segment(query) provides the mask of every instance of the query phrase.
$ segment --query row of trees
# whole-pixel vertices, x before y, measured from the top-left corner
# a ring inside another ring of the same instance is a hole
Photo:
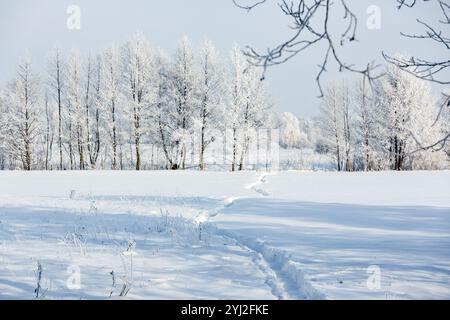
[[[231,132],[232,153],[231,170],[243,169],[251,130],[266,125],[268,102],[266,91],[255,68],[249,65],[239,49],[234,48],[229,59],[221,60],[213,45],[207,40],[200,50],[195,51],[187,38],[182,38],[173,56],[168,56],[151,46],[142,34],[137,34],[120,47],[109,47],[99,54],[83,57],[75,50],[66,57],[57,49],[53,49],[46,74],[38,76],[28,59],[18,65],[16,77],[2,91],[0,97],[0,167],[12,169],[21,168],[25,170],[42,169],[126,169],[133,168],[137,170],[152,167],[175,169],[186,169],[186,157],[195,153],[200,170],[205,170],[205,154],[209,144],[215,140],[216,132]],[[193,135],[198,138],[191,144]]]
[[[364,82],[350,84],[346,83],[335,84],[326,90],[320,113],[315,122],[318,129],[318,137],[315,150],[332,155],[337,170],[351,171],[356,170],[390,170],[437,169],[448,168],[450,157],[450,149],[436,150],[423,148],[439,140],[447,133],[450,125],[447,109],[438,118],[439,104],[434,98],[428,83],[409,73],[405,72],[393,65],[388,65],[385,76],[376,81],[371,88]]]
[[[382,77],[383,73],[377,71],[378,64],[366,62],[359,66],[354,63],[341,49],[345,46],[360,40],[357,35],[360,26],[359,19],[352,7],[347,1],[315,0],[276,1],[260,0],[246,1],[232,0],[237,7],[250,11],[257,7],[274,5],[286,19],[290,21],[289,27],[292,31],[291,35],[273,47],[260,51],[252,47],[247,47],[246,54],[254,64],[263,67],[264,71],[269,67],[285,63],[313,47],[319,45],[323,47],[320,66],[315,79],[318,85],[321,98],[324,94],[321,82],[322,77],[333,63],[339,71],[362,75],[371,86]],[[419,32],[406,29],[400,35],[428,46],[433,46],[442,53],[441,57],[447,57],[450,49],[450,38],[448,34],[450,22],[450,5],[447,0],[396,0],[393,4],[401,11],[422,6],[436,12],[432,16],[422,17],[418,16],[416,22],[423,31]],[[450,62],[447,58],[439,58],[435,55],[430,57],[419,57],[414,55],[402,56],[392,56],[381,48],[383,57],[387,62],[416,77],[434,84],[442,88],[440,100],[440,108],[437,119],[438,121],[441,114],[445,115],[444,109],[450,106],[450,92],[448,91]],[[443,151],[448,154],[448,143],[450,139],[450,132],[449,127],[436,141],[421,148],[436,151]],[[344,12],[339,25],[331,27],[331,16],[341,14],[337,12]],[[380,19],[379,15],[370,18],[367,22],[373,23]],[[370,6],[377,12],[379,8],[375,6]],[[422,14],[428,10],[418,10]]]
[[[325,89],[319,116],[314,121],[300,120],[290,113],[278,115],[269,112],[269,99],[256,67],[251,66],[238,48],[233,49],[229,58],[222,61],[211,43],[207,41],[199,50],[193,50],[187,37],[181,40],[174,54],[169,56],[151,46],[142,34],[137,34],[120,47],[109,47],[97,55],[84,57],[74,50],[66,57],[57,49],[53,50],[45,73],[38,76],[28,59],[19,64],[15,78],[0,93],[0,169],[48,170],[103,169],[185,169],[193,166],[205,170],[209,151],[220,145],[227,145],[223,153],[227,156],[216,160],[233,170],[244,170],[247,160],[256,157],[256,165],[261,161],[261,145],[266,145],[265,168],[269,165],[272,140],[279,137],[271,130],[278,128],[281,148],[312,148],[319,154],[331,156],[337,170],[376,170],[439,169],[448,167],[450,151],[448,146],[438,150],[426,148],[448,134],[450,119],[449,110],[436,107],[443,104],[434,100],[429,86],[423,79],[389,64],[385,76],[369,83],[366,78],[358,83],[338,83]],[[269,128],[266,137],[261,133],[260,128]]]

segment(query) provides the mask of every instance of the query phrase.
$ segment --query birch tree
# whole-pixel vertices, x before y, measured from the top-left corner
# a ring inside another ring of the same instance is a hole
[[[342,110],[340,107],[339,88],[337,85],[333,85],[325,90],[323,102],[320,109],[320,113],[317,119],[317,123],[321,131],[325,146],[331,151],[335,160],[337,170],[342,171],[344,166],[343,161],[344,156],[343,153],[343,131]]]
[[[302,133],[300,129],[300,124],[298,118],[293,114],[289,112],[283,112],[280,117],[278,121],[278,127],[280,131],[280,145],[284,148],[290,149],[295,148],[299,148],[301,143],[302,137]]]
[[[110,47],[103,52],[101,73],[103,73],[104,85],[101,91],[101,98],[106,107],[107,116],[105,114],[105,129],[109,137],[111,144],[111,169],[116,170],[119,168],[119,146],[120,142],[119,139],[120,135],[119,131],[120,125],[119,123],[120,119],[119,105],[124,102],[121,98],[121,73],[120,58],[116,48],[114,47]]]
[[[235,46],[232,51],[231,56],[231,65],[229,79],[229,91],[230,99],[227,114],[227,123],[232,133],[232,150],[231,171],[235,171],[237,168],[237,162],[239,143],[239,133],[241,116],[245,102],[245,91],[244,89],[245,85],[244,74],[247,64],[241,52],[237,46]]]
[[[7,155],[6,146],[6,141],[8,137],[7,128],[7,116],[6,97],[6,93],[4,89],[0,89],[0,170],[5,170],[6,168]]]
[[[123,64],[126,89],[125,93],[132,125],[131,138],[134,143],[135,155],[135,169],[140,171],[142,162],[141,155],[141,140],[144,133],[142,126],[143,119],[153,98],[154,91],[152,85],[152,80],[155,76],[155,70],[152,60],[152,55],[149,43],[142,34],[138,33],[124,45],[122,52]]]
[[[85,74],[85,96],[84,100],[85,108],[85,142],[89,164],[93,170],[96,166],[100,152],[101,144],[100,137],[102,98],[102,62],[100,56],[97,56],[94,60],[89,55],[87,62]]]
[[[191,44],[187,37],[183,37],[179,43],[174,56],[171,72],[172,88],[172,93],[176,109],[175,113],[177,118],[175,131],[172,137],[179,147],[179,161],[181,169],[185,169],[186,165],[187,147],[188,140],[190,139],[193,127],[192,119],[193,119],[195,108],[198,102],[197,82],[196,84],[197,76],[195,69],[195,59]]]
[[[232,150],[231,171],[243,170],[245,165],[245,161],[250,143],[252,139],[251,135],[255,136],[255,130],[263,124],[266,117],[266,113],[270,106],[266,92],[255,67],[249,64],[240,50],[235,46],[232,51],[228,85],[228,100],[226,114],[227,112],[227,125],[231,132],[232,146]]]
[[[84,122],[85,116],[84,111],[85,109],[83,104],[81,80],[81,67],[80,56],[77,51],[73,51],[69,58],[68,65],[67,88],[67,100],[69,111],[67,119],[67,127],[69,138],[68,145],[69,143],[69,155],[71,163],[71,169],[74,169],[74,160],[75,156],[73,152],[73,148],[77,147],[78,155],[78,166],[80,170],[85,170],[85,142],[84,129],[85,127]],[[71,139],[73,134],[75,139]],[[75,140],[75,144],[73,144],[74,140]]]
[[[375,132],[376,128],[375,117],[374,113],[376,112],[370,90],[367,85],[366,79],[361,80],[363,81],[358,82],[356,87],[352,93],[353,97],[352,97],[355,113],[355,130],[356,136],[355,147],[358,151],[358,157],[360,161],[360,167],[365,171],[370,171],[375,169],[375,156],[376,136]]]
[[[57,140],[59,152],[59,169],[62,170],[64,169],[63,161],[63,102],[64,98],[63,94],[65,77],[65,63],[62,58],[61,54],[58,48],[54,48],[50,58],[49,65],[48,76],[49,74],[49,89],[50,93],[53,97],[57,104],[58,124]]]
[[[242,118],[241,122],[242,126],[242,138],[240,139],[242,143],[239,164],[239,170],[244,170],[245,164],[245,160],[248,154],[250,144],[257,139],[257,131],[264,123],[266,110],[270,108],[268,101],[268,97],[266,93],[265,88],[260,80],[258,73],[255,67],[248,65],[243,74],[243,93],[244,95],[243,108],[241,116]]]
[[[39,94],[38,79],[33,72],[31,68],[31,61],[25,60],[18,65],[16,77],[7,90],[6,105],[7,103],[7,140],[8,150],[21,164],[22,169],[27,171],[32,170],[35,166],[35,156],[36,142],[40,133],[39,122],[39,116],[41,113],[39,109],[38,100]]]
[[[344,170],[348,171],[352,171],[353,169],[352,149],[353,145],[352,136],[352,129],[353,125],[351,123],[352,119],[350,103],[350,96],[349,89],[346,83],[343,83],[340,91],[341,95],[341,103],[343,119],[343,129],[344,151]]]
[[[157,71],[158,75],[156,84],[157,88],[157,91],[155,103],[151,113],[151,128],[152,136],[156,137],[155,142],[162,150],[168,169],[175,170],[179,168],[178,157],[178,152],[179,144],[177,140],[172,138],[172,136],[177,129],[178,117],[176,102],[173,96],[173,85],[171,75],[171,68],[169,59],[163,52],[159,51],[156,58],[158,69]]]
[[[46,91],[45,95],[45,99],[44,103],[45,109],[45,170],[50,170],[53,168],[52,163],[53,155],[54,133],[55,135],[54,124],[54,111],[51,104],[49,100],[48,94]]]
[[[390,168],[394,170],[402,170],[414,168],[414,156],[410,153],[425,145],[425,141],[430,142],[430,137],[436,137],[437,130],[432,125],[437,114],[437,109],[436,102],[432,99],[430,88],[425,81],[392,65],[388,65],[386,76],[380,82],[377,96],[378,98],[378,106],[383,116],[379,123],[382,127],[380,131],[381,133],[381,138],[385,143],[385,151],[389,156],[390,164]]]
[[[198,111],[198,115],[200,130],[199,163],[200,170],[205,170],[205,152],[209,144],[214,140],[214,136],[211,136],[211,128],[216,127],[217,129],[217,122],[221,112],[221,98],[224,93],[223,83],[225,79],[218,61],[218,57],[215,49],[213,45],[210,41],[206,41],[200,52],[200,56],[199,63],[201,68],[200,73],[199,85],[200,97],[200,107]]]

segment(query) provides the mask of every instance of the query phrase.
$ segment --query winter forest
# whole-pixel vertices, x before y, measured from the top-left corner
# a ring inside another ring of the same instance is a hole
[[[261,80],[261,71],[251,64],[238,47],[233,48],[227,57],[221,57],[209,40],[200,48],[194,49],[187,37],[180,40],[175,53],[168,55],[151,45],[142,33],[137,33],[120,47],[110,47],[99,53],[83,56],[76,50],[66,53],[54,48],[49,55],[47,69],[40,74],[34,69],[31,59],[24,59],[17,67],[17,74],[1,92],[0,109],[0,168],[4,170],[77,170],[100,169],[124,170],[175,169],[207,169],[208,164],[227,170],[255,169],[266,165],[270,158],[250,160],[250,144],[265,145],[277,137],[280,149],[263,148],[265,153],[278,150],[280,169],[316,169],[346,171],[445,169],[449,167],[449,148],[437,151],[424,148],[445,135],[450,119],[446,109],[437,121],[439,110],[439,96],[434,96],[428,83],[391,65],[386,66],[386,75],[373,84],[366,83],[366,79],[333,83],[326,88],[324,99],[318,101],[318,115],[312,119],[299,119],[291,113],[274,112],[267,83]],[[222,156],[211,155],[212,143],[224,149]]]
[[[200,50],[194,51],[188,39],[182,38],[174,55],[170,57],[152,47],[144,36],[138,33],[120,48],[110,47],[100,54],[82,58],[76,50],[66,56],[57,49],[53,50],[49,63],[48,74],[39,76],[35,74],[29,61],[25,61],[18,66],[17,78],[11,83],[2,96],[2,148],[1,158],[2,168],[31,170],[35,169],[58,170],[111,169],[186,169],[186,159],[195,151],[197,155],[196,168],[205,169],[205,152],[210,142],[214,140],[213,130],[226,133],[228,127],[232,130],[233,167],[242,169],[248,130],[264,125],[268,120],[266,93],[255,69],[250,67],[237,47],[233,49],[229,63],[221,62],[212,44],[208,40]],[[194,136],[198,139],[198,144],[193,144]]]
[[[271,309],[271,300],[397,300],[450,299],[450,6],[447,0],[246,0],[146,1],[74,0],[72,5],[60,0],[0,1],[0,256],[0,300],[184,300],[173,306],[195,306],[189,300],[217,300],[245,307],[247,299],[269,307],[270,313],[260,318],[278,318],[285,305]],[[183,314],[180,308],[158,302],[149,308],[170,318],[226,318],[224,306],[211,302],[205,314]],[[237,317],[259,318],[256,314],[233,314]],[[303,303],[293,314],[303,311]]]

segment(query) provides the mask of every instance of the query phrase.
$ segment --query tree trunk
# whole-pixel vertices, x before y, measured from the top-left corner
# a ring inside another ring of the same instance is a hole
[[[46,93],[45,98],[45,103],[46,123],[46,132],[45,143],[46,147],[45,162],[45,170],[48,170],[49,168],[50,145],[50,120],[48,106],[48,98]]]
[[[30,133],[29,122],[30,120],[29,115],[28,108],[26,105],[25,118],[25,123],[24,142],[25,148],[24,153],[25,151],[24,160],[24,170],[30,171],[31,170],[31,166],[32,160],[31,160],[30,139]],[[28,104],[27,100],[25,104]]]
[[[85,113],[86,119],[85,117],[86,127],[86,141],[87,151],[90,159],[92,158],[91,155],[92,152],[91,147],[91,142],[90,123],[89,119],[90,115],[90,105],[89,107],[90,101],[89,102],[90,96],[90,91],[91,69],[91,61],[90,56],[88,61],[87,78],[86,90],[85,101]],[[84,156],[83,159],[83,164],[81,161],[81,157],[83,156],[82,152],[82,148],[81,147],[80,160],[80,168],[82,171],[82,165],[84,170]]]
[[[237,146],[237,130],[235,126],[233,128],[233,152],[232,167],[232,171],[234,171],[236,170]]]
[[[173,170],[174,168],[175,170],[173,162],[169,154],[165,139],[164,130],[163,128],[161,119],[160,118],[158,125],[159,123],[159,129],[162,145],[164,154],[166,159],[169,164],[169,169]]]
[[[135,143],[136,163],[135,168],[138,172],[141,168],[141,163],[140,144],[140,117],[136,108],[135,106],[134,116],[135,136]]]
[[[69,143],[68,141],[69,147],[69,151],[70,165],[70,169],[73,170],[74,168],[73,150],[72,143],[72,126],[73,125],[69,124]]]
[[[59,165],[59,169],[63,171],[63,160],[62,139],[62,109],[61,96],[61,92],[60,71],[61,73],[59,62],[59,58],[58,56],[57,67],[57,86],[58,106],[58,135],[59,155],[60,161]]]
[[[113,140],[112,144],[113,150],[112,169],[115,170],[117,169],[117,144],[116,123],[115,119],[116,115],[115,114],[115,102],[113,98],[112,101],[112,124]]]
[[[84,160],[84,150],[83,143],[82,138],[83,140],[82,134],[83,136],[82,131],[81,124],[79,124],[77,130],[77,141],[79,156],[79,168],[80,170],[84,170],[85,169]]]
[[[201,137],[200,148],[199,163],[199,167],[201,171],[204,171],[205,169],[204,154],[206,148],[205,143],[206,120],[206,113],[205,106],[202,113],[202,120]]]

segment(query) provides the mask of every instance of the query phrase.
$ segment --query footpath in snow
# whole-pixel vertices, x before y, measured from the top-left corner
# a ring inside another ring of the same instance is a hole
[[[305,172],[254,173],[184,172],[0,172],[0,298],[34,298],[38,281],[42,298],[98,299],[123,297],[153,299],[181,298],[258,299],[391,299],[450,298],[450,199],[450,172],[333,173]]]
[[[450,293],[450,187],[450,172],[396,172],[362,173],[281,172],[275,175],[268,175],[249,187],[259,196],[238,199],[211,220],[221,229],[233,233],[243,241],[252,244],[256,250],[266,253],[268,259],[287,276],[291,284],[297,282],[297,288],[308,298],[318,298],[317,291],[329,299],[450,299]]]

